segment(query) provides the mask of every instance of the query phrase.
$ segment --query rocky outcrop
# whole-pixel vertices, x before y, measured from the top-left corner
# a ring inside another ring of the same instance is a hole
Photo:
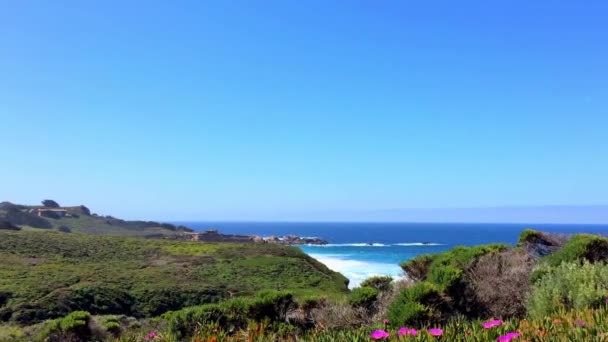
[[[194,232],[196,233],[187,233],[193,238],[191,239],[197,241],[214,242],[252,242],[254,237],[253,236],[243,235],[222,234],[217,230],[211,229],[200,233]]]
[[[280,239],[281,242],[285,244],[292,245],[312,244],[313,245],[324,245],[328,244],[328,242],[319,238],[315,237],[301,237],[294,235],[289,235]]]
[[[210,229],[203,232],[186,233],[185,236],[195,241],[216,242],[243,242],[266,243],[270,243],[286,245],[302,245],[306,244],[321,245],[327,244],[328,242],[319,238],[313,237],[300,237],[296,235],[262,237],[254,235],[243,235],[223,234],[215,229]]]
[[[518,245],[522,246],[532,257],[537,258],[543,257],[553,253],[560,249],[568,241],[569,237],[568,235],[561,235],[542,232],[530,229],[527,229],[521,233],[518,241]]]

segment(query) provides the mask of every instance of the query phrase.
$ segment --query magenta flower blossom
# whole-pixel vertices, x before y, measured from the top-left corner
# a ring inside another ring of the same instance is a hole
[[[585,325],[586,325],[584,321],[580,320],[576,320],[573,322],[581,327],[585,327]]]
[[[145,339],[143,340],[147,341],[151,340],[157,337],[157,334],[155,332],[151,332],[143,338]]]
[[[488,321],[482,324],[483,328],[488,329],[490,329],[494,327],[502,325],[503,322],[500,320],[491,320],[493,321]]]
[[[510,342],[511,340],[520,336],[520,334],[516,332],[510,332],[505,335],[499,336],[497,339],[498,342]]]
[[[386,339],[390,336],[389,333],[383,330],[377,330],[373,332],[372,331],[371,337],[372,339],[377,340]]]
[[[417,334],[417,330],[412,328],[413,329],[408,329],[407,327],[403,327],[398,330],[398,336],[400,337],[409,335],[414,336],[418,335]]]
[[[383,322],[384,324],[388,324],[389,322],[389,320],[388,319],[384,319]]]
[[[608,297],[606,297],[605,300],[606,303],[608,303]]]
[[[427,331],[433,336],[441,336],[443,334],[443,330],[438,328],[432,328]]]

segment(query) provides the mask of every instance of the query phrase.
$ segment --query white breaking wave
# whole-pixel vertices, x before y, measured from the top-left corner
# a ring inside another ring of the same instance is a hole
[[[445,244],[436,243],[424,242],[415,242],[411,243],[397,243],[393,245],[400,246],[440,246]]]
[[[445,244],[426,242],[413,242],[411,243],[397,243],[393,244],[373,243],[356,243],[334,244],[317,245],[315,244],[307,244],[307,246],[312,247],[377,247],[400,246],[441,246]]]
[[[390,246],[385,244],[379,243],[348,243],[346,244],[330,244],[320,245],[310,244],[306,246],[315,247],[383,247]]]
[[[403,276],[403,272],[399,266],[395,264],[374,262],[368,262],[356,260],[338,258],[333,255],[329,257],[323,254],[308,254],[312,257],[324,264],[332,270],[340,273],[350,280],[349,284],[349,288],[357,287],[362,281],[370,277],[387,275],[397,279]]]

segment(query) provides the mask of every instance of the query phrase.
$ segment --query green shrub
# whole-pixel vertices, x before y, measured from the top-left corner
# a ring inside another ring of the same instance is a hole
[[[474,317],[481,316],[480,305],[473,294],[466,292],[474,286],[467,286],[464,276],[468,271],[482,256],[499,253],[507,250],[508,246],[504,244],[491,244],[479,246],[469,247],[459,246],[447,251],[433,255],[421,255],[400,265],[412,280],[423,281],[400,292],[395,300],[389,306],[389,314],[401,322],[427,324],[444,320],[458,314]]]
[[[528,304],[528,312],[531,317],[539,318],[556,313],[561,310],[577,309],[583,309],[589,307],[596,307],[603,303],[608,294],[608,265],[601,263],[592,264],[585,260],[582,265],[578,262],[564,263],[556,267],[547,266],[543,272],[543,276],[534,284]]]
[[[348,301],[351,305],[356,307],[371,308],[374,304],[378,298],[379,292],[377,289],[370,287],[360,287],[352,290],[348,297]]]
[[[187,308],[178,311],[165,313],[162,317],[168,321],[168,330],[173,334],[181,338],[187,337],[194,333],[197,326],[202,325],[216,324],[221,325],[220,321],[222,313],[218,304],[208,304],[200,306]]]
[[[447,303],[443,295],[437,286],[429,282],[421,282],[412,286],[402,289],[395,299],[389,306],[387,315],[390,322],[402,325],[402,324],[423,325],[434,323],[439,323],[445,320],[445,312],[449,311]]]
[[[367,279],[363,281],[360,285],[362,287],[368,287],[373,288],[381,292],[385,292],[391,289],[392,285],[393,278],[390,276],[375,276]]]
[[[297,307],[297,303],[294,301],[292,293],[285,291],[280,291],[269,290],[260,292],[255,298],[235,298],[216,304],[210,304],[188,308],[177,311],[167,313],[163,316],[168,322],[169,331],[181,338],[185,338],[191,336],[195,331],[197,326],[213,324],[222,327],[232,327],[239,329],[246,327],[249,321],[253,321],[257,322],[268,321],[272,323],[277,323],[284,322],[289,311],[290,310]]]
[[[568,240],[564,246],[554,253],[542,259],[543,261],[552,266],[557,266],[565,262],[573,262],[579,260],[587,260],[591,262],[604,261],[608,260],[608,238],[597,235],[585,234],[577,234]]]
[[[497,253],[506,250],[507,246],[503,244],[481,245],[483,246],[467,247],[459,246],[450,250],[436,255],[429,268],[426,280],[436,285],[440,290],[444,290],[458,281],[461,277],[465,269],[475,260],[484,255],[491,253]]]
[[[88,341],[91,332],[89,326],[89,322],[91,318],[90,312],[82,311],[75,311],[65,317],[45,322],[45,323],[35,339],[39,341],[51,342],[76,341]]]
[[[293,294],[288,291],[283,291],[265,290],[257,294],[257,295],[251,304],[250,311],[250,317],[257,321],[268,319],[272,321],[284,321],[288,311],[292,308],[297,307],[297,303],[294,301]]]
[[[298,299],[298,306],[303,309],[308,311],[312,309],[317,308],[327,303],[327,298],[326,298],[322,296],[306,296]]]
[[[123,316],[117,316],[113,315],[111,316],[103,316],[99,319],[102,327],[105,331],[113,336],[117,336],[121,333],[121,328],[120,317],[125,317]]]
[[[425,280],[432,262],[435,258],[436,255],[427,254],[423,254],[415,257],[411,259],[401,263],[400,265],[403,270],[410,279],[416,281],[421,281]]]
[[[518,240],[518,244],[523,244],[521,243],[529,242],[533,243],[536,240],[542,237],[542,233],[536,230],[532,229],[526,229],[520,233]]]

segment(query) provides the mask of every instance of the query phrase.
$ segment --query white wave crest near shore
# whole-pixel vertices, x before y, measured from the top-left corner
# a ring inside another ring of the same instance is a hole
[[[329,256],[324,254],[308,254],[312,257],[324,264],[332,270],[342,274],[350,280],[349,284],[349,288],[353,288],[359,286],[362,281],[370,277],[387,275],[397,279],[402,277],[403,273],[401,269],[398,265],[394,264],[374,262],[368,262],[357,260],[339,258],[334,255]]]
[[[400,246],[443,246],[444,244],[428,242],[414,242],[410,243],[397,243],[393,245]]]
[[[319,245],[311,244],[307,246],[316,247],[383,247],[390,246],[385,244],[379,243],[346,243],[344,244],[331,244]]]
[[[379,247],[402,246],[406,247],[409,246],[443,246],[444,244],[429,242],[412,242],[410,243],[397,243],[393,244],[373,243],[355,243],[333,244],[326,244],[322,245],[312,244],[308,244],[305,246],[314,247],[346,247]]]

